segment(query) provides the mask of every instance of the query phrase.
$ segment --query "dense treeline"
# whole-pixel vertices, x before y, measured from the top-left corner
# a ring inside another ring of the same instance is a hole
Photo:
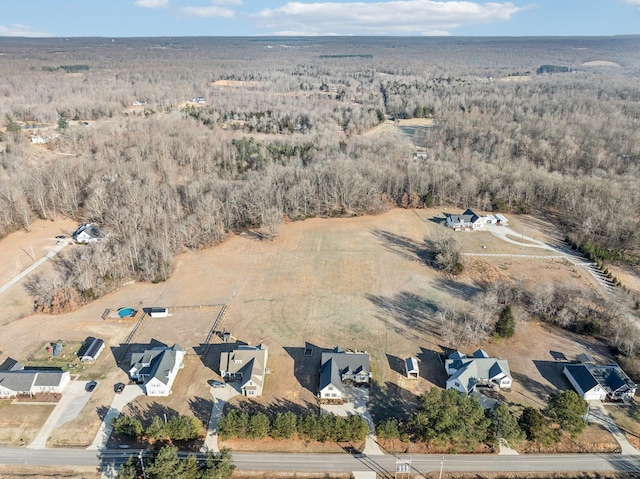
[[[297,415],[292,412],[278,413],[271,418],[261,411],[251,413],[243,412],[233,409],[222,417],[218,426],[218,433],[222,439],[242,438],[259,439],[270,437],[277,439],[290,439],[315,440],[321,442],[333,441],[338,442],[346,442],[363,441],[370,430],[367,423],[362,417],[356,415],[344,417],[329,414],[323,414],[319,416],[312,414]]]
[[[61,215],[100,225],[109,237],[103,244],[68,252],[54,277],[34,277],[29,286],[41,310],[61,310],[100,296],[130,278],[161,282],[171,273],[173,256],[184,248],[201,248],[223,240],[229,233],[247,227],[262,227],[272,233],[284,218],[301,219],[312,216],[374,214],[393,206],[410,207],[445,205],[514,212],[543,212],[553,216],[575,244],[591,244],[595,251],[607,251],[609,257],[634,261],[640,248],[640,90],[637,83],[636,38],[582,40],[408,39],[342,39],[300,40],[286,49],[270,48],[268,40],[160,39],[122,40],[121,44],[88,39],[61,44],[51,40],[2,40],[0,61],[6,80],[0,88],[0,117],[7,119],[0,140],[0,234],[29,225],[34,216],[53,219]],[[416,133],[427,147],[427,158],[414,158],[411,139],[393,133],[360,135],[387,117],[433,117],[436,127]],[[562,62],[576,72],[527,76],[525,81],[509,81],[512,71],[534,71],[540,65],[557,63],[549,51],[559,46],[568,51]],[[41,152],[28,141],[47,122],[58,135]],[[596,54],[621,64],[625,68],[585,70],[580,63],[592,60]],[[56,51],[57,64],[82,66],[69,73],[48,70],[51,51]],[[203,94],[207,104],[177,109],[186,101]]]
[[[235,469],[229,449],[224,449],[218,453],[205,453],[204,460],[199,461],[195,454],[189,454],[184,460],[178,456],[179,450],[171,446],[165,446],[143,457],[130,456],[118,471],[117,479],[137,479],[141,477],[152,479],[164,479],[168,478],[179,479],[231,479]]]

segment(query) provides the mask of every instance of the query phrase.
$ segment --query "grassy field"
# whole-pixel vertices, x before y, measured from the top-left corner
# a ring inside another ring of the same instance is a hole
[[[89,335],[104,339],[108,346],[96,364],[88,366],[81,376],[101,381],[80,416],[62,427],[50,440],[51,445],[85,445],[92,440],[101,417],[113,398],[113,383],[127,380],[127,359],[133,347],[142,347],[153,339],[171,345],[176,342],[189,351],[197,351],[209,332],[220,307],[176,309],[177,306],[228,305],[222,326],[240,340],[253,344],[264,342],[269,348],[269,374],[260,405],[279,407],[315,405],[319,359],[304,364],[300,352],[309,346],[316,349],[340,347],[369,351],[376,385],[374,411],[379,405],[408,406],[415,403],[417,395],[434,386],[444,387],[445,376],[438,355],[445,346],[436,312],[443,307],[470,308],[482,284],[496,275],[523,282],[526,287],[535,287],[542,279],[595,289],[590,279],[559,260],[503,258],[469,258],[469,272],[452,279],[424,264],[424,239],[444,227],[431,219],[442,216],[442,210],[393,210],[378,216],[341,219],[314,219],[286,224],[274,241],[265,241],[248,234],[237,235],[217,247],[181,255],[176,259],[174,272],[169,280],[161,284],[132,283],[74,312],[55,316],[31,315],[5,324],[0,342],[0,361],[7,357],[23,360],[40,342],[63,337],[67,343],[83,340]],[[515,381],[512,392],[504,394],[509,402],[541,405],[549,393],[566,386],[550,353],[558,350],[570,358],[590,347],[592,354],[610,361],[605,348],[587,338],[560,332],[536,322],[523,322],[512,340],[459,345],[467,353],[481,347],[493,355],[508,359]],[[132,409],[165,408],[185,414],[206,406],[210,398],[206,381],[218,377],[211,358],[196,358],[179,373],[173,395],[168,398],[140,399],[131,405]],[[163,319],[146,319],[129,346],[123,344],[136,322],[131,320],[102,320],[104,309],[116,309],[124,305],[135,307],[167,306],[173,316]],[[458,234],[463,251],[509,254],[530,253],[523,245],[506,243],[487,232]],[[554,226],[529,217],[510,217],[515,236],[521,233],[546,241],[553,241]],[[421,377],[415,381],[405,381],[399,364],[407,356],[417,356],[421,362]],[[0,295],[0,307],[10,295]]]

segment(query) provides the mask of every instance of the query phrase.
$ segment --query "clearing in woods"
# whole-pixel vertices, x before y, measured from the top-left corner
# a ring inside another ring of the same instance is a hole
[[[228,305],[222,326],[240,340],[253,344],[263,342],[268,345],[270,374],[266,377],[264,395],[258,402],[264,405],[314,405],[320,354],[313,354],[313,361],[302,362],[304,349],[341,347],[370,351],[373,375],[381,389],[373,396],[382,402],[394,393],[408,404],[433,385],[444,386],[444,375],[438,355],[444,345],[436,313],[442,306],[470,307],[488,274],[520,279],[530,288],[548,279],[586,288],[597,288],[590,278],[559,260],[498,258],[475,258],[473,271],[452,279],[424,264],[424,238],[445,227],[431,220],[443,210],[409,210],[395,209],[381,215],[340,219],[314,219],[286,224],[274,241],[262,240],[251,234],[240,234],[215,247],[178,256],[171,279],[159,284],[132,283],[74,312],[55,316],[34,314],[5,324],[0,342],[0,363],[7,357],[22,360],[41,341],[61,337],[68,341],[82,340],[88,335],[103,338],[108,346],[97,364],[88,366],[81,377],[100,380],[91,399],[78,418],[64,425],[50,440],[50,445],[82,445],[91,442],[101,418],[113,397],[113,383],[128,380],[122,363],[118,368],[114,356],[131,331],[136,320],[102,320],[105,308],[166,306],[174,315],[165,319],[147,319],[132,342],[139,345],[156,338],[168,344],[178,342],[188,351],[199,346],[206,337],[219,309],[171,311],[177,305]],[[585,338],[559,332],[538,323],[523,323],[513,340],[495,343],[491,340],[475,345],[460,345],[468,353],[481,346],[491,354],[508,359],[516,382],[508,400],[540,405],[548,393],[566,385],[556,374],[549,351],[562,351],[569,358],[591,346],[596,354],[606,358],[606,351]],[[207,380],[218,379],[217,374],[195,355],[180,373],[171,398],[138,399],[131,408],[141,411],[167,408],[178,412],[197,412],[206,424],[209,401]],[[458,233],[463,252],[529,253],[525,245],[507,243],[486,232]],[[510,217],[513,230],[546,241],[554,230],[550,224],[540,225],[533,219]],[[421,361],[421,378],[410,382],[402,379],[401,359],[416,355]],[[7,441],[17,440],[21,421],[8,423]],[[16,241],[11,235],[0,242],[0,252],[5,241]],[[3,304],[11,294],[0,295]],[[1,411],[9,411],[15,405],[6,405]]]

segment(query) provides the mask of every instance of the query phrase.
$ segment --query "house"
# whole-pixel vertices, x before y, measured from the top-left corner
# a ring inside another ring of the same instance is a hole
[[[491,214],[487,214],[487,215],[482,216],[483,221],[484,219],[485,224],[497,224],[498,220],[495,216]]]
[[[255,397],[262,395],[265,377],[267,370],[266,366],[268,355],[268,348],[263,344],[255,346],[240,344],[234,350],[222,352],[220,359],[220,375],[225,379],[235,380],[238,379],[241,381],[241,390],[244,396]]]
[[[10,370],[0,371],[0,398],[10,398],[25,395],[31,396],[38,393],[61,393],[70,380],[70,373],[57,370],[25,370],[23,364],[16,363]]]
[[[96,225],[92,223],[82,224],[72,235],[72,239],[77,243],[85,243],[83,244],[98,242],[102,241],[103,237],[100,231]]]
[[[353,383],[357,385],[368,385],[371,379],[372,375],[370,371],[370,358],[368,352],[347,352],[337,347],[330,352],[323,352],[321,358],[321,365],[319,391],[319,397],[322,399],[342,399],[345,392],[343,385],[346,382]]]
[[[474,390],[477,386],[492,387],[497,387],[501,389],[507,389],[511,387],[512,379],[507,360],[499,359],[490,357],[484,350],[478,349],[470,358],[456,350],[445,362],[445,368],[446,372],[449,377],[446,382],[446,389],[455,389],[462,393],[468,394]]]
[[[419,378],[419,370],[418,363],[417,359],[413,357],[410,357],[405,360],[405,370],[407,378],[411,378],[415,379]]]
[[[76,354],[80,359],[81,362],[86,363],[91,363],[95,362],[100,354],[105,348],[105,344],[103,340],[91,337],[88,337],[82,346]]]
[[[446,216],[446,225],[456,231],[469,231],[483,229],[485,225],[485,222],[483,218],[475,213],[471,209],[467,209],[465,212],[459,215],[455,215],[447,213]]]
[[[183,367],[183,359],[186,351],[177,344],[175,344],[171,347],[157,347],[138,353],[133,353],[131,357],[131,366],[129,370],[129,375],[131,379],[142,385],[145,393],[149,396],[167,396],[172,393],[171,388],[179,369]]]
[[[584,363],[582,364],[569,364],[565,365],[563,372],[578,394],[587,401],[594,400],[621,400],[634,398],[637,386],[618,365],[599,365]]]

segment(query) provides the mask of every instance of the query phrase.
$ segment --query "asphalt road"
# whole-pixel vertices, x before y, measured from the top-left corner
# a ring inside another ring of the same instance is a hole
[[[510,472],[617,471],[640,471],[640,456],[634,456],[615,454],[567,454],[563,455],[531,455],[509,456],[487,455],[444,455],[444,471],[457,472]],[[235,453],[233,458],[238,470],[255,471],[334,472],[369,471],[394,474],[395,468],[395,457],[390,455],[380,456],[357,456],[346,454],[269,454]],[[118,468],[131,455],[138,456],[139,450],[112,450],[101,453],[97,451],[70,449],[49,449],[37,450],[21,448],[15,449],[0,449],[0,464],[67,465],[96,466],[100,463],[104,466],[112,465]],[[411,467],[416,472],[423,473],[440,470],[441,455],[413,455]]]

